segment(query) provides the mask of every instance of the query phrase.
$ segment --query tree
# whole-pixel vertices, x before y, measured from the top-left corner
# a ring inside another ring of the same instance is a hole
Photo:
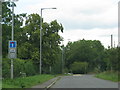
[[[119,57],[118,59],[119,49],[118,47],[116,48],[110,48],[105,51],[106,52],[105,56],[106,60],[107,70],[113,70],[117,71],[118,69]]]
[[[86,62],[75,62],[71,65],[71,69],[73,73],[79,74],[86,73],[88,68],[88,63]]]
[[[28,65],[35,65],[32,67],[35,67],[35,71],[38,71],[39,73],[39,61],[40,55],[39,55],[40,35],[40,16],[37,14],[31,14],[27,16],[26,14],[14,14],[14,22],[15,20],[14,27],[14,40],[18,41],[17,42],[17,58],[23,59],[24,61],[28,63],[28,62],[32,63]],[[55,65],[60,59],[61,50],[59,44],[60,46],[61,41],[61,37],[58,33],[59,31],[63,32],[63,29],[62,24],[60,24],[55,20],[49,23],[45,22],[44,23],[42,19],[42,38],[43,36],[42,43],[42,67],[47,69],[43,69],[43,72],[47,73],[48,72],[48,68]],[[8,50],[8,41],[11,40],[11,33],[12,27],[11,29],[12,16],[12,12],[10,8],[11,4],[10,2],[4,2],[2,6],[4,10],[3,9],[2,18],[4,19],[2,27],[3,27],[3,47],[3,58],[7,58]],[[23,27],[23,20],[25,20],[25,24]],[[16,71],[15,70],[17,76],[18,74],[18,72]],[[6,64],[3,66],[7,67]],[[16,67],[15,67],[16,69],[20,67]],[[17,63],[17,62],[18,61],[14,62]]]
[[[101,68],[102,67],[101,63],[102,63],[101,59],[102,61],[102,56],[101,56],[104,50],[104,48],[100,42],[101,41],[95,40],[83,40],[85,39],[77,41],[76,42],[70,43],[65,47],[70,49],[66,51],[66,65],[68,68],[69,69],[70,69],[70,65],[74,63],[75,62],[87,62],[88,64],[89,70],[87,71],[92,71],[96,68],[95,67]]]
[[[40,39],[40,20],[41,20],[39,15],[37,14],[30,14],[32,15],[28,15],[26,20],[25,25],[22,30],[21,36],[22,38],[18,39],[22,41],[22,43],[27,43],[25,44],[18,45],[20,46],[18,55],[23,55],[23,56],[22,57],[20,56],[22,59],[28,58],[26,59],[32,59],[33,61],[36,65],[37,66],[39,66],[39,55],[40,57],[39,52],[40,54],[39,50],[40,42],[39,43]],[[46,72],[46,71],[49,67],[54,65],[58,59],[60,52],[60,46],[59,46],[61,39],[61,35],[60,37],[58,33],[59,31],[63,32],[63,28],[61,24],[57,23],[57,20],[55,20],[49,23],[45,22],[42,23],[42,66],[47,69],[46,70],[42,72]],[[26,54],[24,54],[24,56],[20,50],[22,50],[24,52],[30,52]],[[25,47],[25,46],[22,45],[29,45]],[[29,48],[27,49],[26,47],[27,47]]]
[[[3,19],[2,24],[2,46],[3,50],[2,48],[3,56],[4,58],[7,57],[8,51],[8,43],[10,39],[11,41],[11,37],[12,25],[12,12],[10,8],[12,4],[9,2],[3,2],[2,5],[2,10],[3,8],[2,13],[2,21]],[[25,14],[21,14],[15,15],[14,13],[14,17],[16,17],[14,19],[15,23],[14,27],[15,25],[14,30],[15,34],[14,32],[15,36],[14,34],[15,38],[15,40],[19,40],[18,36],[19,37],[20,34],[21,36],[20,32],[23,30],[20,28],[23,24],[23,18],[27,15]],[[17,6],[15,4],[14,2],[14,6]],[[19,46],[19,43],[18,44]]]

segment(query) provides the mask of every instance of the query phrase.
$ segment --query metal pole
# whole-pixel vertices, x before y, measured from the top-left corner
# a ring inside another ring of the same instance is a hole
[[[113,48],[113,35],[111,35],[111,48]]]
[[[63,46],[62,51],[62,75],[64,72],[64,46]],[[63,42],[62,40],[62,46],[63,44]]]
[[[14,39],[14,2],[12,2],[12,42]]]
[[[14,2],[12,2],[12,42],[14,39]],[[13,59],[11,59],[11,79],[13,79]]]
[[[11,59],[11,79],[13,79],[13,59]]]
[[[42,11],[43,9],[41,7],[41,11],[40,24],[40,73],[41,75],[42,63],[41,61],[42,57]]]
[[[40,23],[40,66],[39,64],[40,70],[40,74],[42,74],[42,10],[47,9],[57,9],[55,8],[41,8],[41,12]]]
[[[113,47],[113,35],[111,35],[111,50]],[[111,67],[111,72],[112,70],[112,65]]]

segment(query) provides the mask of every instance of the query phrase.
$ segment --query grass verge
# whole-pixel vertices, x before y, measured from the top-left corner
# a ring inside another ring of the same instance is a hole
[[[107,72],[103,72],[95,75],[95,77],[100,78],[105,80],[109,80],[115,82],[119,82],[120,80],[118,77],[118,72],[114,72],[106,71]]]
[[[54,75],[36,75],[34,76],[26,77],[22,78],[21,76],[21,78],[17,78],[12,80],[11,79],[7,79],[3,80],[2,87],[3,88],[29,88],[35,85],[43,83],[46,81],[47,81],[55,77]]]

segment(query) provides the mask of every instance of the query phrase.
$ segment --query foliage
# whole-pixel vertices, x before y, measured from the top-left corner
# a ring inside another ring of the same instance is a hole
[[[14,40],[18,41],[17,42],[17,58],[20,58],[15,60],[14,61],[15,65],[14,68],[15,72],[14,70],[15,77],[17,77],[19,76],[19,72],[21,71],[25,73],[29,76],[30,75],[34,75],[36,72],[39,73],[39,69],[40,49],[40,19],[41,21],[39,14],[31,14],[27,16],[26,14],[14,14],[14,22],[15,20],[14,27]],[[50,73],[48,68],[51,66],[53,67],[60,59],[61,51],[60,49],[61,37],[58,33],[59,31],[63,32],[63,28],[61,23],[60,25],[56,20],[49,22],[51,23],[43,22],[43,18],[42,20],[42,68],[46,68],[44,69],[42,69],[42,73]],[[8,58],[8,44],[9,40],[11,40],[12,19],[12,13],[11,8],[10,10],[12,4],[9,2],[4,2],[2,5],[3,10],[2,11],[3,24],[2,25],[3,29],[2,33],[3,41],[2,45],[3,47],[2,51],[3,53],[3,58]],[[3,71],[3,74],[6,79],[7,78],[11,76],[6,76],[8,75],[10,75],[10,71],[6,71],[10,69],[10,61],[9,59],[3,59],[3,63],[5,68],[7,69]],[[27,67],[27,66],[31,67],[31,71],[27,71],[26,69],[30,70]],[[23,25],[23,22],[25,22],[25,25]],[[15,4],[14,2],[14,6],[16,6]],[[7,63],[8,61],[9,63]],[[21,59],[23,60],[20,60]],[[6,75],[5,74],[6,72]]]
[[[86,62],[74,62],[71,66],[71,68],[72,72],[76,74],[84,73],[88,72],[86,71],[88,68],[88,63]]]
[[[56,63],[59,58],[60,53],[60,49],[59,45],[61,40],[61,38],[58,33],[59,31],[63,32],[63,28],[61,24],[58,24],[56,20],[55,20],[50,23],[51,24],[44,22],[42,25],[42,65],[44,69],[42,72],[44,73],[48,73],[50,71],[46,70],[51,66],[52,66]],[[27,16],[29,17],[27,18],[25,27],[23,28],[24,32],[22,33],[25,35],[24,33],[27,33],[27,36],[29,35],[29,40],[28,37],[26,37],[25,43],[26,42],[29,44],[26,44],[31,46],[26,46],[31,48],[25,48],[25,46],[22,47],[26,49],[19,49],[22,50],[27,50],[24,52],[29,52],[24,54],[26,55],[27,53],[27,59],[32,59],[34,63],[38,66],[39,64],[39,57],[40,59],[39,55],[40,51],[39,53],[40,35],[39,25],[40,21],[40,16],[37,14],[32,14]],[[22,56],[24,57],[26,56]],[[23,59],[25,58],[21,58]]]
[[[69,42],[66,47],[62,46],[60,47],[61,42],[63,39],[59,34],[59,32],[63,32],[63,28],[62,24],[57,22],[57,20],[51,21],[50,23],[44,22],[42,17],[42,30],[40,31],[40,19],[41,21],[39,14],[29,14],[31,15],[23,14],[14,14],[14,22],[15,20],[14,27],[14,38],[17,42],[17,57],[20,59],[15,59],[14,62],[14,71],[15,77],[19,77],[20,76],[20,72],[26,73],[27,76],[34,75],[39,72],[40,44],[40,32],[43,32],[42,33],[42,69],[42,73],[61,73],[62,71],[62,65],[60,64],[64,63],[64,67],[67,72],[72,70],[76,73],[77,73],[94,72],[92,71],[100,72],[110,70],[118,71],[119,61],[120,47],[111,48],[105,49],[104,47],[99,40],[81,40],[73,42]],[[3,18],[2,29],[2,44],[3,62],[3,77],[5,78],[9,78],[10,76],[10,63],[11,63],[9,59],[7,59],[8,55],[8,44],[9,40],[11,40],[12,12],[10,8],[12,3],[8,2],[3,2],[2,7],[5,10],[2,10],[2,20]],[[60,61],[62,60],[62,49],[60,48],[64,48],[64,62]],[[25,25],[22,24],[25,22]],[[14,4],[16,7],[15,3]]]
[[[2,46],[3,50],[2,48],[3,57],[6,58],[8,54],[7,55],[8,51],[8,41],[11,40],[11,34],[12,26],[11,28],[12,24],[12,12],[10,8],[12,4],[9,2],[3,2],[2,5],[2,10],[3,8],[2,13]],[[14,21],[15,25],[14,23],[15,28],[14,26],[15,31],[15,35],[13,36],[15,36],[15,40],[19,39],[16,37],[20,37],[18,36],[22,34],[20,34],[22,29],[21,28],[22,24],[23,26],[23,19],[25,18],[26,14],[22,14],[16,15],[14,13],[14,18],[15,16]],[[14,6],[17,6],[15,4],[14,2]]]
[[[115,72],[111,71],[113,72],[108,71],[106,72],[100,73],[95,76],[98,78],[105,79],[106,80],[110,80],[116,82],[120,81],[118,77],[118,72]]]
[[[2,77],[5,78],[10,78],[10,59],[4,59],[6,58],[2,59]]]
[[[61,57],[63,56],[59,55],[58,58],[58,59],[54,65],[53,64],[51,73],[54,74],[61,74],[62,72],[62,58]]]
[[[3,88],[29,88],[35,85],[40,84],[51,79],[55,77],[54,75],[37,75],[33,76],[27,77],[22,77],[11,80],[12,79],[7,79],[3,80]]]
[[[25,59],[31,59],[32,55],[31,57],[32,52],[28,52],[31,51],[32,47],[32,45],[30,43],[26,42],[21,45],[23,46],[18,47],[18,58]]]
[[[104,50],[104,48],[100,42],[101,41],[93,40],[94,41],[90,40],[86,40],[82,39],[84,40],[80,40],[73,43],[69,43],[66,47],[66,65],[70,70],[70,65],[74,63],[75,62],[87,62],[88,64],[88,68],[89,66],[88,71],[94,70],[93,69],[96,67],[100,67],[98,66],[103,67],[99,65],[101,65],[101,60],[102,56],[101,55]]]
[[[27,77],[28,76],[35,75],[36,74],[35,65],[29,60],[27,61],[18,59],[14,59],[14,77],[21,77],[22,73],[25,73]],[[2,72],[3,78],[10,78],[10,70],[11,60],[6,58],[4,58],[3,61],[2,68]]]
[[[77,66],[73,64],[76,62],[77,65],[77,62],[86,62],[88,63],[88,67],[87,71],[90,72],[100,72],[108,70],[111,70],[118,71],[119,67],[118,69],[119,63],[119,47],[114,48],[110,48],[106,49],[104,47],[101,43],[100,41],[96,40],[83,40],[85,39],[81,40],[71,43],[73,42],[69,42],[67,46],[65,48],[65,52],[66,56],[65,61],[65,65],[70,71],[71,67],[72,69],[74,68],[70,66],[74,65],[76,68]],[[80,64],[79,67],[80,69]],[[79,68],[78,71],[79,73]]]
[[[107,49],[106,52],[105,56],[106,55],[104,59],[105,63],[106,61],[107,70],[115,70],[115,71],[119,69],[118,64],[119,63],[118,56],[118,48],[110,48],[112,49]]]

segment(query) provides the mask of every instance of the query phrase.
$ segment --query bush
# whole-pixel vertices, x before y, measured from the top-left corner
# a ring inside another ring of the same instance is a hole
[[[32,61],[28,61],[26,62],[25,63],[24,68],[24,72],[25,72],[27,76],[31,76],[36,74],[37,70],[36,72],[35,65],[33,65]]]
[[[14,59],[13,64],[14,62],[14,68],[13,66],[14,70],[14,77],[20,77],[24,74],[23,73],[27,75],[28,76],[35,75],[36,71],[35,72],[35,67],[31,60],[26,60],[28,61],[19,59]],[[11,60],[6,58],[4,58],[2,62],[2,74],[3,78],[10,78],[10,74],[11,64]]]
[[[9,78],[10,76],[10,61],[11,63],[10,59],[5,58],[3,59],[2,60],[2,77],[5,78]]]
[[[87,73],[88,63],[86,62],[74,62],[71,66],[71,68],[72,72],[78,74],[83,73]]]
[[[113,71],[106,71],[101,73],[100,73],[95,76],[98,78],[99,78],[112,81],[117,82],[119,82],[120,81],[119,76],[118,77],[119,72]]]

